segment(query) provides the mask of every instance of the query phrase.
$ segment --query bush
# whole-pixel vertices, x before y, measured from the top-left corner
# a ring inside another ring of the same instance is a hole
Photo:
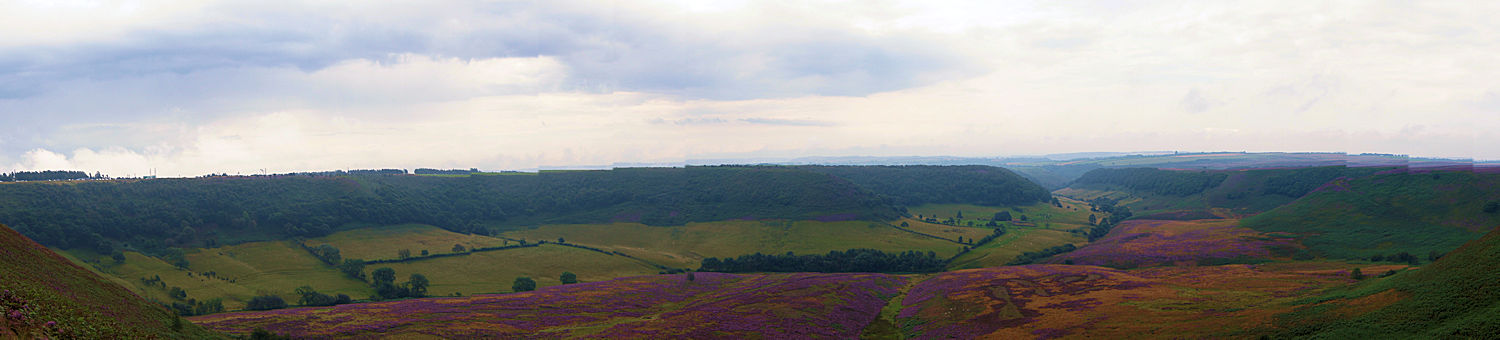
[[[536,282],[532,279],[528,277],[519,277],[515,279],[512,288],[513,292],[521,292],[532,291],[536,289]]]
[[[263,296],[258,296],[251,299],[247,304],[246,309],[251,310],[269,310],[286,308],[287,304],[281,297],[273,295],[265,295]]]
[[[560,280],[562,284],[572,284],[578,282],[577,277],[574,273],[569,272],[565,272],[561,274]]]

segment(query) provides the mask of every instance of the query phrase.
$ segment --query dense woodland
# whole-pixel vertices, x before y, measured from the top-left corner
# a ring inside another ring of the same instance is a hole
[[[23,171],[11,173],[0,173],[0,182],[29,181],[75,180],[96,179],[104,179],[103,175],[98,173],[91,175],[85,172],[79,171],[63,171],[49,170],[47,171]]]
[[[604,171],[546,171],[532,175],[478,175],[451,177],[397,175],[398,171],[380,170],[270,176],[219,176],[185,179],[171,179],[14,183],[0,186],[0,220],[45,245],[66,248],[89,248],[105,254],[125,247],[162,256],[172,247],[209,246],[258,240],[321,236],[352,224],[426,223],[458,232],[488,233],[496,228],[555,223],[597,223],[624,221],[656,225],[676,225],[689,222],[752,218],[847,220],[890,220],[903,214],[895,200],[909,204],[962,202],[985,204],[1035,203],[1048,198],[1046,190],[1004,169],[979,166],[841,167],[724,166],[675,168],[633,168]]]
[[[1090,171],[1074,181],[1075,184],[1092,184],[1118,186],[1133,190],[1149,192],[1162,195],[1186,196],[1200,193],[1209,188],[1217,186],[1228,176],[1221,172],[1197,171],[1185,171],[1163,170],[1151,168],[1126,168],[1116,169],[1104,168]]]
[[[896,203],[905,206],[928,204],[960,203],[992,206],[1025,205],[1041,202],[1049,202],[1053,199],[1049,190],[1007,169],[988,166],[936,166],[912,165],[908,166],[802,166],[796,168],[834,175],[881,195],[888,196]]]

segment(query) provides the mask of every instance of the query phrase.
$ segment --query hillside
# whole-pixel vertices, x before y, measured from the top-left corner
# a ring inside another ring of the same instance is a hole
[[[1265,232],[1284,232],[1300,236],[1299,240],[1317,255],[1344,259],[1367,258],[1377,255],[1393,255],[1404,252],[1426,259],[1430,256],[1450,251],[1500,224],[1500,212],[1485,212],[1485,205],[1500,200],[1500,175],[1458,171],[1412,173],[1392,171],[1384,174],[1355,178],[1342,178],[1326,184],[1294,202],[1242,221],[1242,226]]]
[[[1056,193],[1085,200],[1106,196],[1133,210],[1138,219],[1170,219],[1226,217],[1243,217],[1267,211],[1291,202],[1326,183],[1340,177],[1364,177],[1390,168],[1328,166],[1307,168],[1235,170],[1177,170],[1142,168],[1098,169],[1090,171]]]
[[[544,224],[634,222],[652,225],[679,225],[690,222],[736,219],[849,220],[884,220],[897,218],[899,210],[888,202],[841,179],[814,172],[780,167],[694,167],[626,169],[606,171],[554,171],[531,175],[479,175],[460,177],[440,177],[397,175],[288,176],[224,177],[128,181],[34,182],[0,185],[0,219],[41,243],[57,248],[87,248],[106,255],[123,243],[147,253],[160,254],[168,247],[200,247],[249,241],[321,236],[351,225],[429,224],[453,231],[487,234],[494,228]]]
[[[892,198],[898,204],[905,206],[958,203],[992,206],[1025,205],[1040,202],[1048,202],[1052,199],[1049,190],[1007,169],[988,166],[914,166],[801,166],[796,168],[835,176],[849,181],[872,192]]]
[[[14,335],[23,338],[44,336],[58,338],[144,338],[149,337],[190,339],[213,338],[217,335],[178,318],[161,306],[150,303],[123,287],[98,276],[0,224],[0,314],[0,338],[10,338]]]
[[[1430,265],[1417,270],[1406,271],[1387,278],[1372,279],[1352,289],[1334,291],[1321,297],[1307,301],[1302,309],[1278,317],[1279,326],[1286,328],[1286,335],[1302,337],[1336,339],[1491,338],[1500,333],[1500,229],[1494,229],[1480,239],[1469,242]]]
[[[257,328],[300,337],[483,338],[850,338],[859,335],[907,280],[902,277],[879,274],[806,274],[742,275],[707,273],[622,278],[603,282],[573,284],[514,294],[408,300],[262,312],[229,313],[195,317],[194,321],[227,333],[244,335]]]

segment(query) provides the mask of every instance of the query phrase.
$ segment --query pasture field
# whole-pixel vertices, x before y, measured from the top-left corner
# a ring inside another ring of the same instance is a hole
[[[257,295],[275,294],[290,302],[298,299],[292,292],[299,286],[309,285],[326,294],[342,293],[358,299],[370,296],[373,291],[363,282],[348,278],[310,255],[285,241],[247,243],[238,245],[204,249],[190,249],[185,253],[190,265],[188,269],[180,269],[159,259],[134,252],[124,252],[127,261],[116,265],[110,259],[83,251],[67,251],[76,261],[90,259],[100,263],[94,270],[130,288],[141,296],[164,302],[174,301],[167,294],[167,288],[142,283],[141,278],[160,278],[165,287],[179,287],[185,290],[188,298],[203,301],[220,297],[226,310],[242,309],[247,301]]]
[[[1020,215],[1026,215],[1029,221],[1040,225],[1045,223],[1079,225],[1085,226],[1089,223],[1087,217],[1091,214],[1088,203],[1065,197],[1057,197],[1063,207],[1057,207],[1047,203],[1041,203],[1023,206],[1009,207],[1002,207],[982,206],[966,204],[929,204],[906,208],[912,216],[936,217],[940,221],[952,218],[960,221],[959,225],[965,225],[969,222],[975,222],[975,226],[983,226],[993,218],[994,214],[1003,211],[1009,211],[1014,221],[1019,223]],[[961,219],[956,218],[959,211],[965,216]],[[1103,217],[1102,213],[1095,217]]]
[[[502,246],[507,245],[508,241],[498,238],[453,232],[433,226],[418,224],[403,224],[401,225],[379,226],[341,231],[323,237],[308,239],[302,243],[310,247],[316,247],[322,244],[328,244],[340,249],[341,256],[346,259],[361,259],[365,260],[394,259],[398,258],[398,251],[402,249],[410,250],[413,256],[419,255],[425,249],[432,254],[451,253],[455,245],[462,245],[467,249]]]
[[[1023,253],[1040,251],[1047,248],[1068,244],[1078,246],[1086,243],[1087,239],[1077,234],[1065,231],[1048,229],[1024,227],[1020,228],[1010,228],[1005,235],[997,238],[986,244],[974,248],[969,252],[955,259],[949,266],[948,270],[992,267],[1005,265]]]
[[[537,282],[538,287],[560,285],[560,275],[564,272],[572,272],[583,282],[601,281],[621,277],[657,274],[660,269],[634,259],[554,244],[545,244],[540,246],[492,251],[475,252],[468,255],[425,259],[395,263],[372,264],[366,267],[367,273],[379,268],[388,267],[396,271],[398,282],[405,282],[412,273],[423,274],[430,282],[429,295],[444,296],[460,293],[465,295],[483,293],[509,292],[516,277],[529,277]]]
[[[691,223],[681,226],[650,226],[634,223],[570,225],[549,225],[531,229],[506,232],[503,237],[533,241],[565,239],[567,243],[571,243],[624,253],[659,264],[679,268],[697,268],[703,258],[712,257],[726,258],[756,253],[777,254],[792,252],[799,254],[820,254],[835,250],[841,251],[854,248],[869,248],[895,252],[912,250],[923,252],[932,251],[941,257],[952,256],[962,249],[962,245],[950,241],[935,239],[903,231],[879,222],[857,221],[823,222],[819,221],[734,221]]]
[[[890,223],[897,225],[904,223],[908,225],[904,228],[925,234],[939,237],[956,242],[959,237],[963,237],[967,243],[970,240],[977,240],[993,233],[993,229],[989,227],[979,227],[953,226],[941,224],[930,223],[912,218],[903,218]]]

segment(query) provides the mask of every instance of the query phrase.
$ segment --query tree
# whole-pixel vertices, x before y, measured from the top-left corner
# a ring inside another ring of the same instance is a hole
[[[117,252],[115,252],[111,254],[111,259],[117,264],[125,263],[126,259],[125,255],[121,252],[115,251]]]
[[[1354,280],[1361,280],[1365,279],[1365,275],[1362,273],[1360,268],[1354,268],[1351,272],[1350,277]]]
[[[686,280],[690,282],[695,281],[695,272],[687,272]]]
[[[964,218],[963,217],[962,211],[957,211],[956,216],[956,218],[960,219]]]
[[[1012,219],[1011,215],[1009,211],[1002,211],[994,214],[992,221],[1009,221]]]
[[[528,277],[519,277],[515,279],[512,288],[513,292],[522,292],[531,291],[535,290],[536,286],[536,282],[532,279]]]
[[[565,272],[561,274],[560,280],[562,284],[572,284],[578,282],[577,277],[574,273],[569,272]]]
[[[252,298],[247,304],[246,309],[253,310],[267,310],[284,308],[288,305],[281,297],[273,295],[264,295]]]
[[[386,267],[382,267],[371,272],[371,277],[375,285],[383,284],[393,284],[396,277],[396,273],[392,268]]]
[[[1088,221],[1090,225],[1096,224],[1097,220],[1097,219],[1096,215],[1092,214],[1090,214],[1088,218]]]
[[[455,244],[452,249],[453,254],[454,253],[461,253],[466,252],[466,248],[464,247],[460,244]]]
[[[421,256],[427,256],[429,255],[429,251],[424,249],[425,250],[421,250],[420,253]]]
[[[424,275],[413,273],[415,274],[410,275],[409,280],[406,285],[410,297],[423,297],[427,296],[429,281]]]
[[[899,225],[903,228],[909,228],[909,223],[904,221]]]
[[[566,243],[564,238],[560,237],[557,239],[557,243]]]
[[[365,264],[363,260],[357,259],[346,259],[338,267],[339,270],[349,277],[358,279],[362,281],[365,280],[365,275],[363,271]]]
[[[343,261],[339,249],[328,244],[323,244],[315,248],[314,252],[317,257],[329,265],[337,265]]]
[[[398,257],[401,259],[407,259],[411,257],[411,251],[408,249],[402,249],[398,250]]]

